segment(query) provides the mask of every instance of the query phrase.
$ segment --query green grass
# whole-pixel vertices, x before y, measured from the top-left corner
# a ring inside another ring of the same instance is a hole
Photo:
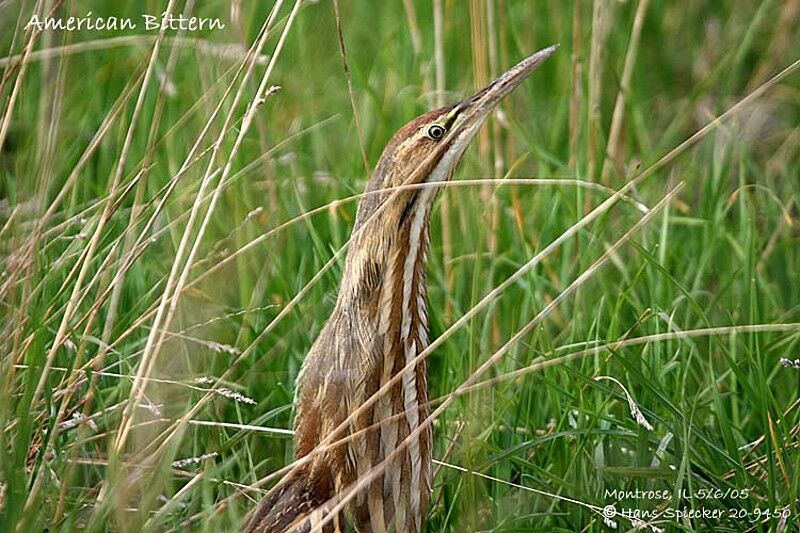
[[[778,361],[800,358],[800,177],[800,74],[792,72],[653,168],[659,160],[798,58],[798,2],[648,2],[639,38],[631,34],[639,2],[608,3],[601,18],[591,2],[421,1],[410,2],[339,2],[359,128],[369,164],[374,166],[386,141],[403,123],[437,104],[462,98],[507,66],[550,43],[562,43],[557,53],[503,104],[503,120],[494,120],[464,156],[455,180],[498,178],[582,179],[619,189],[642,172],[648,173],[629,195],[565,242],[448,337],[428,360],[432,399],[451,393],[643,217],[633,200],[652,208],[678,183],[682,190],[480,378],[496,380],[459,397],[435,424],[435,457],[474,473],[446,466],[437,471],[428,531],[606,531],[599,508],[709,510],[722,518],[658,519],[654,524],[668,531],[777,531],[785,508],[787,532],[798,520],[799,373]],[[307,2],[292,16],[292,0],[281,6],[262,52],[272,57],[284,28],[289,31],[266,84],[283,88],[263,101],[237,147],[243,119],[268,66],[262,61],[243,85],[242,50],[257,40],[272,2],[238,3],[238,19],[224,2],[198,2],[196,14],[223,19],[226,29],[190,34],[207,45],[166,40],[151,63],[154,32],[133,44],[112,47],[102,40],[133,32],[43,32],[33,50],[91,43],[95,49],[3,66],[0,118],[10,117],[0,153],[0,531],[233,530],[266,486],[257,483],[292,459],[291,437],[275,430],[291,428],[293,384],[301,363],[332,307],[343,266],[341,259],[307,286],[348,238],[357,203],[340,204],[271,231],[316,207],[362,192],[366,175],[339,48],[332,2]],[[429,275],[431,338],[436,339],[487,294],[609,196],[606,192],[553,181],[553,185],[459,186],[446,189],[433,219]],[[34,7],[31,2],[0,2],[0,45],[6,57],[22,53],[30,36],[22,30]],[[61,13],[127,16],[163,12],[165,4],[148,1],[143,7],[78,0],[63,5]],[[168,323],[147,343],[162,297],[179,277],[207,212],[208,220]],[[613,154],[606,153],[627,52],[636,48]],[[218,103],[222,104],[186,172],[175,178]],[[620,385],[598,376],[612,376],[626,388],[653,430],[636,423]],[[212,386],[197,378],[221,378],[223,386],[256,404],[205,391]],[[703,328],[773,324],[769,331],[726,329],[714,334],[680,334]],[[605,491],[661,490],[665,498],[616,498]],[[217,138],[222,139],[202,201],[192,213]],[[442,42],[435,40],[433,8],[444,9]],[[229,158],[231,166],[211,212],[210,197]],[[665,333],[647,342],[619,345],[614,342]],[[114,445],[126,423],[132,424],[121,448]],[[549,360],[524,375],[503,375]],[[617,515],[618,530],[630,530],[631,521]],[[150,82],[135,105],[149,64]],[[186,248],[171,276],[186,231]],[[97,148],[81,161],[96,135]],[[137,372],[148,379],[134,389]],[[178,467],[172,461],[202,458]]]

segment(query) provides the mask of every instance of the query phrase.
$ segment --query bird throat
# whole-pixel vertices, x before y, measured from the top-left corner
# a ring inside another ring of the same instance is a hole
[[[383,345],[376,365],[380,375],[377,385],[379,389],[416,358],[428,345],[426,269],[429,241],[429,225],[430,203],[418,201],[401,227],[396,245],[387,259],[384,282],[380,295],[378,333]],[[388,469],[382,483],[383,487],[373,486],[367,495],[373,530],[381,530],[380,517],[402,524],[404,515],[413,516],[423,503],[420,499],[425,491],[419,491],[418,487],[430,485],[430,442],[426,434],[423,439],[414,438],[401,458],[399,468]],[[402,373],[402,380],[379,398],[373,411],[373,424],[382,423],[374,461],[381,460],[389,455],[405,437],[416,430],[428,411],[426,405],[427,399],[426,366],[423,360]],[[404,483],[414,487],[409,500],[400,497]],[[387,493],[395,496],[391,503],[385,501]],[[384,423],[394,417],[398,417],[397,423]],[[411,478],[401,482],[403,474]],[[422,524],[415,524],[419,532]]]

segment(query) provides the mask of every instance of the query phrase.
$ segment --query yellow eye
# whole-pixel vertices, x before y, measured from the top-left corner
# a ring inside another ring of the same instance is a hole
[[[442,139],[446,131],[442,125],[438,124],[433,124],[428,127],[426,134],[429,138],[435,141]]]

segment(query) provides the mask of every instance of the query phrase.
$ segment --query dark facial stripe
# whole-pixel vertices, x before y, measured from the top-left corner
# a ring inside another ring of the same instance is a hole
[[[412,212],[415,204],[418,197],[418,193],[416,190],[410,200],[408,200],[400,217],[398,225],[398,228],[402,227],[404,223]]]

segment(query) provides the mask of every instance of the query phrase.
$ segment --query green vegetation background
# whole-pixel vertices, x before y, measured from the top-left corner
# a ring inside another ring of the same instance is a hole
[[[173,317],[148,370],[141,367],[148,336],[223,119],[217,118],[201,141],[199,158],[168,188],[216,105],[230,110],[235,71],[274,5],[270,2],[198,2],[193,13],[222,19],[226,29],[182,35],[170,31],[154,63],[115,194],[109,197],[156,32],[44,32],[33,47],[72,52],[3,62],[2,115],[10,118],[0,154],[0,356],[0,531],[232,530],[261,493],[253,485],[292,458],[290,429],[294,379],[305,354],[333,306],[343,262],[335,262],[284,317],[276,318],[348,238],[357,203],[338,204],[268,235],[284,221],[362,190],[366,178],[358,134],[371,167],[395,130],[422,111],[465,96],[519,59],[554,42],[560,50],[511,96],[465,156],[455,180],[494,178],[580,179],[618,189],[799,58],[800,1],[537,2],[520,0],[341,1],[341,24],[353,86],[354,111],[344,74],[332,1],[304,2],[292,19],[289,0],[282,6],[212,168],[221,168],[231,152],[243,117],[285,27],[291,25],[268,82],[282,88],[261,103],[211,215]],[[429,531],[605,531],[601,507],[719,509],[724,519],[655,520],[665,530],[774,531],[798,520],[798,372],[778,362],[800,357],[800,330],[794,325],[770,332],[680,336],[592,354],[473,391],[459,399],[435,425],[436,457],[482,475],[437,466]],[[675,200],[514,347],[484,379],[616,340],[709,327],[800,323],[799,243],[800,75],[794,72],[751,101],[634,188],[632,199],[652,207],[676,184],[685,184]],[[610,194],[574,184],[449,187],[434,214],[429,268],[431,337],[436,338],[489,292]],[[450,393],[643,216],[628,200],[582,230],[452,335],[429,359],[431,398]],[[22,30],[37,2],[11,0],[0,3],[0,45],[5,57],[21,54],[30,36]],[[77,0],[60,5],[59,14],[127,17],[162,13],[165,2],[117,3]],[[666,490],[671,499],[617,501],[604,490]],[[653,430],[636,423],[622,387],[597,376],[611,376],[625,386]],[[119,455],[113,451],[126,408],[133,426]],[[608,151],[617,98],[621,103],[616,147]],[[725,497],[706,499],[684,497],[701,489],[721,489]],[[146,386],[133,404],[133,376],[145,370]],[[619,95],[627,55],[633,52],[628,90]],[[211,202],[207,195],[190,229],[193,238]],[[224,372],[226,394],[206,392]],[[98,147],[70,179],[96,134]],[[442,38],[436,39],[434,9],[442,9]],[[98,134],[117,101],[121,106],[106,132]],[[640,37],[632,32],[637,9],[643,17]],[[109,218],[90,246],[107,205]],[[171,422],[187,414],[192,422],[177,427]],[[635,524],[615,516],[622,531]]]

